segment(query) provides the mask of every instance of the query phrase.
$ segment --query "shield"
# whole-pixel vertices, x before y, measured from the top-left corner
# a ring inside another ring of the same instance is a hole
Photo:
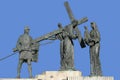
[[[37,51],[33,53],[32,56],[32,62],[37,62],[38,60],[38,51]]]
[[[32,48],[32,62],[37,62],[38,61],[39,49],[39,43],[33,43]]]

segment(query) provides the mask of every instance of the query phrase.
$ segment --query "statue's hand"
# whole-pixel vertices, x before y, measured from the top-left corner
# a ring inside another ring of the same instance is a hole
[[[90,46],[94,46],[95,45],[95,41],[90,41],[89,44]]]
[[[72,22],[73,26],[77,26],[78,25],[78,21],[76,20],[75,20]]]
[[[17,48],[13,48],[13,52],[19,51],[17,49]]]
[[[78,38],[78,34],[72,34],[71,37],[73,39],[77,39]]]
[[[95,44],[92,42],[90,42],[89,45],[92,46]]]
[[[56,37],[57,39],[62,40],[63,39],[62,36],[62,32],[61,34],[57,34]]]
[[[75,34],[75,38],[78,38],[78,34]]]

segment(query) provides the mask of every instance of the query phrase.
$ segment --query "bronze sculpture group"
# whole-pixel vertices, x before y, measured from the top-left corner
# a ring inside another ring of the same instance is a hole
[[[68,2],[65,2],[65,6],[68,13],[69,17],[71,21],[72,22],[64,27],[63,27],[61,23],[58,24],[58,27],[59,29],[42,36],[33,40],[31,36],[29,34],[29,30],[31,30],[27,27],[25,27],[24,32],[24,34],[20,36],[17,42],[16,48],[14,48],[14,52],[18,51],[19,53],[19,62],[17,72],[17,78],[20,78],[20,75],[21,67],[24,62],[28,64],[28,68],[30,76],[31,79],[32,77],[32,71],[31,62],[35,61],[36,62],[38,58],[39,44],[40,41],[47,40],[60,40],[60,58],[61,56],[60,65],[61,63],[60,71],[66,71],[70,70],[73,71],[75,70],[74,65],[74,44],[73,39],[78,39],[78,40],[80,44],[81,48],[85,48],[87,44],[90,48],[90,69],[91,71],[90,76],[102,76],[102,74],[100,62],[99,58],[100,46],[100,34],[98,30],[95,22],[91,22],[91,26],[92,30],[89,32],[86,26],[85,27],[84,38],[82,38],[81,34],[77,26],[88,21],[88,19],[86,17],[82,19],[78,20],[74,19],[72,12],[69,6]]]

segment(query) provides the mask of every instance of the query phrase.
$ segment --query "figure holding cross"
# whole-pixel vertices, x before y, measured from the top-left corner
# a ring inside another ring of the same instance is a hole
[[[85,47],[85,44],[83,40],[80,32],[78,28],[77,29],[77,25],[79,25],[87,21],[88,19],[86,17],[80,20],[75,20],[73,16],[70,8],[68,2],[65,2],[65,6],[70,18],[71,22],[71,23],[67,25],[63,28],[61,24],[58,24],[59,30],[61,30],[61,32],[56,34],[55,35],[48,38],[49,40],[53,40],[58,39],[60,40],[60,55],[61,59],[60,62],[61,66],[60,70],[62,71],[71,70],[75,70],[74,65],[74,46],[73,39],[78,39],[79,42],[82,48]]]

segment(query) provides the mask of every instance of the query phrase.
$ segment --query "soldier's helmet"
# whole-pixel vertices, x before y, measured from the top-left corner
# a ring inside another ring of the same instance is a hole
[[[31,29],[27,26],[23,29],[25,30],[29,30]]]

